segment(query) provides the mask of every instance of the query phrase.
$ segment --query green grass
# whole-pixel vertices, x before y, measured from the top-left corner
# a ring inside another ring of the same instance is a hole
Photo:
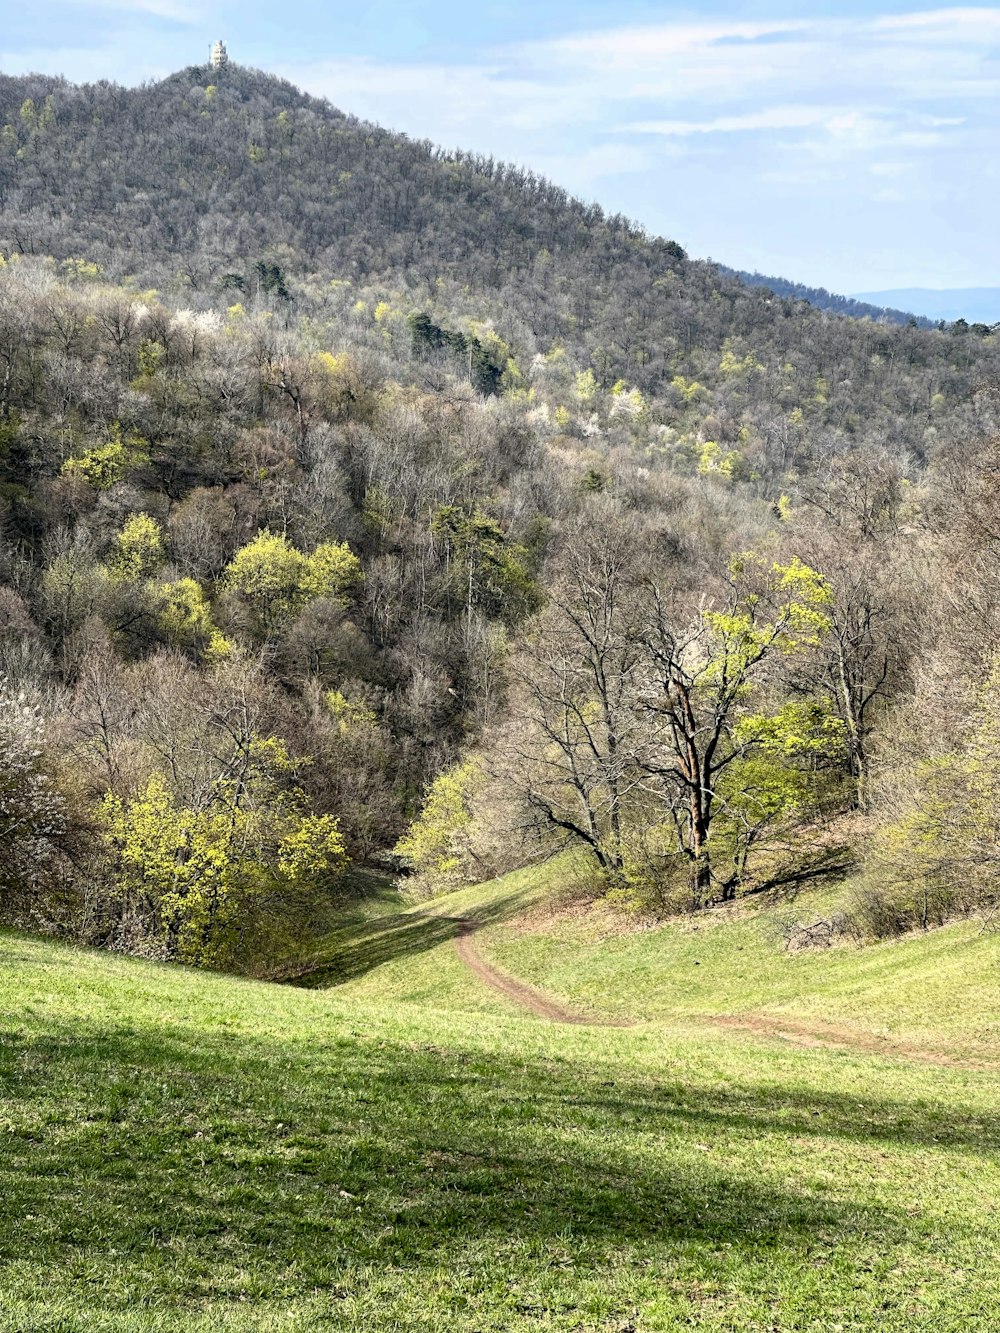
[[[978,921],[963,922],[925,934],[858,948],[852,945],[785,953],[777,921],[790,915],[806,920],[830,906],[820,894],[803,894],[794,901],[773,907],[722,911],[649,930],[622,931],[620,920],[607,911],[547,915],[514,929],[487,924],[481,936],[483,950],[504,969],[585,1009],[676,1024],[728,1015],[771,1016],[823,1028],[833,1027],[926,1051],[1000,1062],[1000,931],[983,932]],[[545,871],[522,872],[518,882],[524,903],[537,903]]]
[[[370,904],[328,942],[314,988],[269,986],[117,958],[9,935],[0,936],[0,1330],[51,1333],[75,1330],[671,1330],[992,1330],[1000,1326],[997,1071],[839,1047],[809,1047],[718,1027],[714,1015],[766,1010],[983,1058],[996,1027],[998,939],[961,928],[876,949],[785,957],[759,914],[712,925],[609,936],[601,913],[538,918],[552,871],[526,873],[405,913],[388,896]],[[631,1029],[558,1026],[522,1013],[463,969],[450,942],[456,924],[428,916],[485,918],[483,954],[582,1008],[641,1018]],[[517,915],[534,903],[535,925],[526,930]]]

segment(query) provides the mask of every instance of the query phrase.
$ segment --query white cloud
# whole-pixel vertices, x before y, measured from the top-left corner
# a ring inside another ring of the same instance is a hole
[[[482,63],[430,64],[353,59],[287,63],[281,72],[363,115],[395,123],[419,123],[421,132],[441,141],[490,121],[540,135],[566,127],[606,124],[627,104],[640,104],[645,113],[626,126],[631,133],[678,137],[715,133],[799,129],[826,123],[838,134],[838,117],[873,114],[889,103],[908,118],[921,113],[923,129],[948,129],[966,120],[942,102],[974,103],[1000,98],[1000,65],[992,56],[992,36],[1000,32],[1000,7],[932,12],[856,21],[826,19],[765,22],[673,22],[584,33],[492,51]],[[180,0],[136,0],[141,3],[174,5]]]
[[[110,10],[118,12],[132,13],[167,19],[179,23],[192,26],[204,23],[211,11],[209,6],[203,5],[199,7],[181,0],[71,0],[77,8],[93,10]]]
[[[807,128],[829,121],[834,114],[829,108],[788,105],[769,108],[739,115],[722,116],[706,121],[659,120],[635,122],[624,127],[633,133],[671,136],[686,136],[704,134]]]
[[[573,66],[599,64],[602,69],[635,69],[683,56],[688,57],[718,46],[739,44],[742,50],[746,44],[802,31],[810,27],[807,21],[751,22],[672,23],[621,28],[587,33],[535,44],[557,63]]]

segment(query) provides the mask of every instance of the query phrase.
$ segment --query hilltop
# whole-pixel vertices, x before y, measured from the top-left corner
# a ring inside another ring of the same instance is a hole
[[[857,391],[867,378],[858,368],[873,357],[936,359],[943,349],[891,327],[831,326],[828,314],[789,299],[811,296],[807,289],[770,280],[780,298],[710,263],[690,261],[677,241],[648,236],[637,224],[572,197],[557,185],[519,167],[470,154],[452,153],[357,120],[269,75],[231,65],[218,72],[195,66],[156,84],[130,89],[107,84],[76,87],[52,78],[0,76],[0,251],[96,261],[114,276],[126,276],[204,303],[263,256],[303,284],[323,276],[421,293],[448,283],[448,300],[497,321],[519,341],[543,346],[562,341],[609,383],[624,374],[647,392],[664,388],[696,352],[719,351],[727,340],[745,340],[785,361],[805,354],[833,387],[848,376]],[[981,361],[985,349],[969,346],[960,359]],[[878,313],[846,305],[849,314]]]

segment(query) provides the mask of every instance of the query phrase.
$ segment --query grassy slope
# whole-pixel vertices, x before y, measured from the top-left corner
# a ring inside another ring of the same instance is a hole
[[[561,1027],[522,1014],[463,970],[449,941],[455,925],[416,914],[366,913],[330,943],[326,990],[274,987],[108,957],[10,936],[0,938],[0,1207],[0,1329],[45,1333],[85,1330],[444,1329],[992,1330],[1000,1320],[997,1071],[791,1043],[718,1028],[706,1015],[767,1007],[983,1054],[995,1025],[998,939],[957,930],[868,952],[786,958],[776,952],[759,920],[600,939],[597,919],[571,917],[520,930],[506,919],[545,890],[546,875],[525,875],[433,905],[440,915],[483,914],[482,952],[578,1004],[646,1018],[637,1028]]]

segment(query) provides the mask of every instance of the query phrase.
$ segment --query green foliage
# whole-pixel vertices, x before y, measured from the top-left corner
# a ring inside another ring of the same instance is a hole
[[[920,758],[890,783],[887,814],[876,828],[869,851],[866,876],[854,907],[864,931],[878,937],[939,925],[951,917],[980,912],[994,914],[1000,901],[1000,716],[995,705],[1000,684],[1000,658],[995,658],[975,693],[958,748]]]
[[[542,599],[541,590],[527,568],[528,555],[525,549],[509,541],[500,525],[478,508],[471,510],[455,505],[445,505],[436,510],[431,523],[431,532],[441,544],[449,561],[452,587],[467,609],[477,606],[491,616],[513,622],[538,609]]]
[[[703,476],[716,475],[729,480],[739,479],[744,473],[743,457],[739,451],[725,448],[715,441],[707,441],[699,446],[698,461],[698,473]]]
[[[466,361],[471,382],[484,396],[496,395],[501,392],[509,357],[509,348],[493,334],[483,339],[438,326],[425,311],[411,313],[408,319],[411,332],[414,354],[420,356],[439,349],[447,350],[456,358]]]
[[[116,865],[121,893],[150,905],[157,919],[161,944],[167,955],[196,965],[252,969],[286,949],[320,892],[336,878],[348,861],[336,819],[309,813],[300,796],[284,797],[277,782],[291,764],[277,742],[255,740],[251,747],[252,767],[237,779],[217,779],[204,803],[196,808],[179,806],[163,775],[155,772],[139,795],[130,801],[109,794],[104,807],[105,838]]]
[[[800,869],[814,865],[818,849],[812,845],[806,826],[821,816],[843,809],[850,799],[847,730],[827,699],[789,701],[774,713],[738,714],[725,743],[713,789],[713,816],[707,850],[713,877],[726,898],[751,889],[763,878],[793,876]],[[665,842],[660,878],[667,884],[678,869],[670,857],[672,828],[661,829]],[[674,893],[674,911],[680,907],[678,895]]]
[[[773,759],[804,762],[820,767],[843,766],[848,758],[847,728],[843,721],[835,715],[827,699],[791,700],[773,714],[750,714],[739,719],[734,730],[736,740],[742,746],[748,746]]]
[[[80,455],[71,457],[65,461],[61,470],[64,476],[80,478],[99,491],[109,490],[148,461],[148,442],[136,434],[123,435],[121,425],[115,423],[105,444],[92,447]]]
[[[288,290],[286,277],[281,267],[275,263],[264,260],[259,260],[252,266],[257,285],[259,291],[267,294],[275,294],[281,299],[287,301],[291,300],[291,295]]]
[[[161,632],[171,646],[201,654],[209,661],[221,661],[230,655],[233,647],[218,629],[213,620],[210,603],[201,585],[194,578],[188,577],[158,585],[158,619]]]
[[[116,538],[109,562],[113,575],[121,580],[136,580],[150,576],[165,559],[162,530],[156,520],[144,512],[131,517]]]
[[[240,596],[252,611],[259,628],[267,637],[276,634],[311,600],[322,597],[342,602],[361,577],[361,564],[346,544],[331,542],[320,544],[311,555],[306,555],[293,546],[284,534],[261,531],[255,539],[237,552],[225,570],[225,580],[228,587]]]
[[[737,679],[774,647],[787,656],[817,647],[830,629],[829,609],[833,596],[824,576],[795,557],[787,564],[770,563],[752,551],[731,560],[729,571],[735,593],[731,606],[724,611],[705,611],[703,617],[714,637],[713,663],[707,676],[731,680]]]
[[[340,733],[345,734],[373,725],[377,719],[375,713],[363,704],[348,700],[340,690],[329,690],[325,696],[325,703],[336,722]]]
[[[346,543],[326,542],[318,545],[306,559],[301,580],[301,590],[304,600],[320,597],[336,600],[343,599],[361,579],[361,563]]]
[[[406,833],[397,843],[394,851],[417,875],[420,888],[433,893],[443,892],[461,882],[467,869],[465,840],[472,822],[470,799],[482,780],[482,770],[474,758],[453,767],[435,779],[427,791],[421,811]]]

